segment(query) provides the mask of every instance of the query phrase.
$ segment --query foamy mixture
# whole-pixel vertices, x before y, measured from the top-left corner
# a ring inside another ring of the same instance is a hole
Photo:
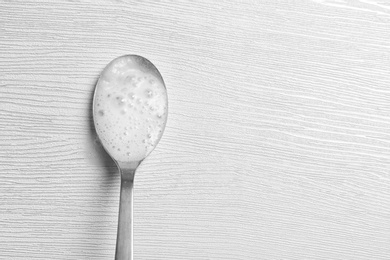
[[[143,159],[154,149],[161,137],[164,129],[167,115],[167,96],[165,87],[161,81],[152,74],[140,70],[131,58],[124,56],[116,59],[107,66],[101,76],[97,85],[95,93],[93,111],[96,130],[103,145],[107,152],[117,161],[138,161]]]

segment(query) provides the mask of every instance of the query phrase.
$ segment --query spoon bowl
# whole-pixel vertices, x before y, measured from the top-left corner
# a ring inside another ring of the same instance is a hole
[[[93,116],[95,128],[100,141],[106,151],[116,163],[121,175],[121,187],[115,260],[133,260],[133,187],[135,172],[140,163],[153,151],[161,138],[166,125],[168,109],[168,101],[166,89],[162,76],[154,65],[146,58],[136,55],[124,55],[113,60],[104,69],[96,85],[93,102]]]

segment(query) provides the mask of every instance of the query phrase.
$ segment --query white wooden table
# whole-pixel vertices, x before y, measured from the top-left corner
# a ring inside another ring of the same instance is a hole
[[[96,141],[91,114],[92,95],[99,74],[109,61],[123,54],[138,54],[150,59],[159,69],[167,85],[169,97],[169,120],[163,137],[157,148],[138,170],[135,185],[135,245],[135,259],[302,260],[354,259],[389,260],[390,253],[390,2],[376,0],[248,1],[11,1],[2,0],[0,8],[0,259],[48,259],[53,260],[114,259],[119,195],[119,177],[116,167]]]

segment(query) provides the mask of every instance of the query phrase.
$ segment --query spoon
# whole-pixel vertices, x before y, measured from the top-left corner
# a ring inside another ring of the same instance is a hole
[[[121,175],[120,201],[115,260],[133,260],[133,187],[135,172],[140,163],[151,153],[161,138],[167,121],[168,103],[166,88],[161,75],[155,66],[147,59],[137,55],[124,55],[113,60],[107,65],[100,76],[95,89],[93,104],[93,116],[96,132],[105,150],[115,162]]]

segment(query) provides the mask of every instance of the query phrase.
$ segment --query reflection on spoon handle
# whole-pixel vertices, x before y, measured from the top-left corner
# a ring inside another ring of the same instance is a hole
[[[120,202],[117,236],[117,240],[116,249],[115,260],[133,260],[133,178],[125,179],[122,173],[121,181]]]

